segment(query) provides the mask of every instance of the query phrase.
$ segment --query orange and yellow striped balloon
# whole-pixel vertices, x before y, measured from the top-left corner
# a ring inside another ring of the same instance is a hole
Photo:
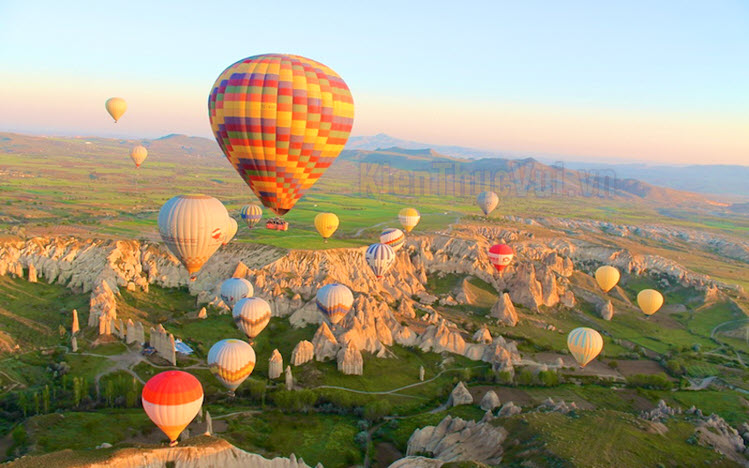
[[[180,433],[185,429],[198,413],[202,405],[204,395],[202,387],[198,379],[188,373],[181,371],[166,371],[153,376],[145,385],[142,392],[142,405],[147,415],[168,437],[172,445],[176,445],[176,441]]]
[[[208,100],[210,122],[217,141],[227,158],[264,205],[279,215],[287,213],[333,162],[345,145],[353,125],[354,105],[350,91],[339,75],[323,64],[300,56],[280,54],[265,54],[245,58],[229,66],[216,80]]]

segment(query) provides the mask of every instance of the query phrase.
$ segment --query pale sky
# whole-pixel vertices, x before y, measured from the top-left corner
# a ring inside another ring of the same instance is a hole
[[[268,52],[295,53],[320,61],[337,71],[352,89],[356,107],[354,135],[369,135],[383,132],[404,139],[579,160],[624,160],[673,163],[749,164],[749,1],[664,1],[412,2],[298,2],[80,1],[76,2],[0,0],[0,130],[40,134],[91,135],[153,138],[173,132],[211,137],[206,101],[213,82],[225,67],[244,57]],[[130,109],[117,125],[112,124],[102,105],[111,95],[126,97]]]

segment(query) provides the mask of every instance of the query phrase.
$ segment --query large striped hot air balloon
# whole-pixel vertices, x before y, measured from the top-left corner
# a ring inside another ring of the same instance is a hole
[[[180,433],[185,429],[198,413],[202,405],[204,395],[202,387],[198,379],[186,372],[172,370],[159,373],[147,381],[142,392],[142,405],[149,418],[166,434],[170,441],[170,446],[176,445]]]
[[[485,191],[478,195],[477,200],[477,204],[482,210],[484,214],[488,216],[497,206],[499,202],[499,197],[495,192],[491,191]]]
[[[236,220],[232,217],[228,217],[226,223],[224,231],[224,236],[222,240],[222,245],[226,245],[228,243],[233,239],[236,234],[238,230],[238,224]]]
[[[321,287],[316,294],[316,301],[318,309],[329,319],[331,323],[335,325],[341,321],[351,309],[354,300],[352,292],[347,286],[338,283],[334,283]]]
[[[595,330],[585,327],[581,327],[573,330],[568,334],[567,343],[569,349],[572,355],[582,368],[595,358],[601,351],[603,347],[603,341],[601,335]]]
[[[405,236],[403,232],[399,229],[395,228],[386,228],[380,235],[380,243],[388,245],[396,252],[404,245],[405,241]]]
[[[494,244],[489,250],[488,256],[490,261],[497,271],[502,271],[509,265],[514,257],[514,252],[507,244]]]
[[[117,97],[112,97],[105,102],[105,107],[107,111],[114,120],[116,124],[121,117],[125,113],[127,109],[127,105],[125,100],[121,98]]]
[[[416,209],[412,208],[403,208],[399,213],[398,217],[400,222],[408,234],[419,223],[420,217],[420,213]]]
[[[140,145],[133,147],[130,153],[130,156],[134,163],[135,163],[136,169],[140,167],[140,165],[144,162],[148,155],[148,152],[146,148]]]
[[[245,58],[229,66],[216,80],[208,100],[210,122],[217,141],[227,158],[263,204],[279,215],[287,213],[333,162],[345,145],[353,124],[354,106],[351,94],[344,81],[333,70],[322,64],[300,56],[280,54],[265,54]]]
[[[380,243],[375,243],[368,247],[365,254],[365,258],[368,264],[377,278],[382,278],[389,270],[395,261],[396,257],[395,252],[390,246]]]
[[[247,335],[250,340],[254,340],[262,330],[266,327],[270,320],[271,316],[271,312],[270,305],[263,299],[256,297],[248,297],[238,301],[233,308],[232,314],[233,318],[239,329]]]
[[[167,201],[160,210],[158,218],[159,231],[163,241],[169,249],[187,269],[190,275],[190,279],[194,282],[196,274],[204,264],[216,251],[221,246],[228,217],[227,211],[220,201],[212,197],[204,195],[179,195]]]
[[[245,379],[251,374],[254,369],[256,361],[256,356],[252,346],[243,341],[235,339],[224,339],[214,344],[209,351],[207,361],[210,370],[216,377],[229,391],[230,395],[234,396],[234,392]]]
[[[651,289],[646,289],[639,292],[637,296],[637,302],[643,313],[649,316],[652,315],[660,309],[664,302],[663,295],[658,291]]]
[[[338,216],[333,213],[319,213],[314,220],[314,224],[316,229],[326,242],[329,237],[336,231],[339,225],[339,221]]]
[[[253,285],[247,280],[243,278],[229,278],[222,283],[220,289],[220,295],[223,302],[230,307],[233,308],[238,301],[247,297],[252,297],[254,293]]]
[[[245,221],[249,229],[251,229],[259,222],[262,217],[262,209],[259,205],[255,204],[246,205],[241,209],[240,214],[241,219]]]
[[[620,278],[619,270],[612,266],[606,265],[598,268],[595,273],[595,278],[600,288],[605,292],[610,291],[618,282]]]

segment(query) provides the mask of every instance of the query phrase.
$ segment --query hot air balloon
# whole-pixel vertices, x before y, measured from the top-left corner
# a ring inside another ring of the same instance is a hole
[[[228,216],[226,209],[220,201],[212,197],[204,195],[179,195],[167,201],[160,210],[158,218],[158,225],[160,234],[167,247],[188,270],[191,281],[195,280],[196,274],[207,260],[212,256],[221,245]]]
[[[114,97],[107,100],[105,104],[106,110],[114,120],[115,124],[127,110],[127,105],[125,100],[118,97]]]
[[[340,322],[350,310],[353,304],[354,299],[351,291],[347,286],[337,283],[333,283],[322,287],[318,291],[316,297],[317,307],[330,321],[334,325]]]
[[[573,330],[568,334],[567,343],[569,349],[572,355],[582,369],[599,354],[603,347],[603,341],[601,335],[595,330],[585,327],[581,327]]]
[[[399,229],[395,228],[386,228],[380,235],[380,243],[388,245],[396,252],[405,244],[405,236],[403,232]]]
[[[618,282],[620,278],[620,273],[615,267],[606,265],[598,268],[595,273],[595,278],[600,288],[605,292],[610,291]]]
[[[259,205],[255,204],[246,205],[241,209],[240,214],[241,219],[245,221],[249,229],[251,229],[259,222],[262,217],[262,209]]]
[[[186,372],[172,370],[159,373],[147,381],[142,392],[142,405],[149,418],[166,434],[170,441],[170,446],[175,446],[179,435],[189,424],[199,412],[202,405],[204,395],[202,387],[198,379]]]
[[[485,191],[478,195],[477,200],[478,205],[487,216],[496,208],[499,202],[499,197],[495,192],[491,191]]]
[[[327,243],[327,240],[337,229],[339,225],[339,220],[337,216],[333,213],[319,213],[314,220],[315,227],[318,232],[323,238]]]
[[[652,289],[646,289],[639,292],[637,296],[637,302],[641,310],[648,316],[652,315],[660,309],[664,302],[664,299],[661,293]]]
[[[351,94],[345,83],[333,70],[322,64],[300,56],[280,54],[265,54],[245,58],[229,66],[216,80],[208,100],[210,122],[217,141],[227,158],[263,204],[280,216],[287,213],[333,162],[345,145],[353,124],[354,106]]]
[[[396,258],[394,250],[388,245],[380,243],[376,243],[369,246],[366,251],[365,258],[368,264],[377,278],[382,278],[392,266]]]
[[[494,244],[489,250],[488,256],[490,261],[497,271],[501,272],[503,270],[509,265],[514,257],[514,252],[507,244]]]
[[[236,234],[238,230],[238,225],[236,220],[232,217],[228,217],[227,220],[224,232],[224,236],[222,240],[222,245],[226,245],[228,243],[233,239]]]
[[[271,312],[270,305],[263,299],[256,297],[249,297],[241,299],[234,305],[232,313],[233,318],[239,329],[246,334],[251,341],[266,327],[270,320],[271,316]]]
[[[247,280],[243,278],[230,278],[221,283],[220,295],[223,302],[230,307],[233,308],[238,301],[247,297],[252,297],[254,293],[254,289],[251,283]]]
[[[148,156],[148,152],[146,148],[140,145],[133,147],[130,153],[131,158],[134,162],[138,169]]]
[[[210,370],[222,384],[228,389],[231,396],[234,396],[234,392],[239,386],[252,372],[255,366],[256,356],[252,346],[243,341],[235,339],[224,339],[214,344],[209,351],[207,361]]]
[[[399,213],[398,217],[400,222],[408,234],[419,223],[420,217],[420,213],[416,209],[412,208],[403,208]]]

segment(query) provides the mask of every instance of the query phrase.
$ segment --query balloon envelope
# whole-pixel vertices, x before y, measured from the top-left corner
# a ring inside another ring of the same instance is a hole
[[[262,217],[262,209],[259,205],[255,204],[246,205],[241,209],[240,214],[241,219],[245,221],[249,229],[251,229],[259,222]]]
[[[324,286],[318,290],[316,297],[317,308],[329,319],[332,324],[337,324],[343,319],[350,310],[353,304],[354,299],[351,290],[345,285],[335,283]]]
[[[160,210],[158,218],[159,231],[163,241],[169,249],[187,269],[193,280],[194,275],[222,244],[223,234],[227,222],[228,214],[223,204],[215,198],[204,195],[179,195],[166,202]]]
[[[127,110],[127,105],[125,100],[118,97],[114,97],[107,100],[105,104],[105,107],[107,111],[116,123]]]
[[[581,327],[573,330],[568,334],[567,343],[569,349],[572,355],[582,368],[591,361],[599,354],[603,347],[603,341],[601,335],[595,330],[585,327]]]
[[[618,282],[620,278],[620,273],[615,267],[606,265],[598,268],[595,273],[595,278],[600,288],[605,292],[610,291]]]
[[[646,289],[638,292],[637,301],[639,306],[645,315],[651,315],[658,311],[664,303],[664,299],[661,293],[652,289]]]
[[[380,243],[388,245],[396,252],[405,244],[405,235],[400,229],[394,228],[388,228],[383,230],[380,236]]]
[[[366,251],[365,258],[368,264],[377,278],[384,276],[394,263],[396,258],[394,250],[388,245],[380,243],[376,243],[369,246]]]
[[[242,298],[233,306],[232,316],[239,329],[247,335],[252,341],[267,325],[271,317],[271,312],[270,305],[263,299],[256,297]]]
[[[400,222],[406,231],[410,233],[413,228],[419,223],[420,217],[420,213],[416,209],[412,208],[405,208],[400,211],[398,216]]]
[[[224,233],[224,236],[222,240],[222,245],[226,245],[228,243],[233,239],[236,234],[238,230],[238,224],[236,220],[232,217],[228,217],[227,220]]]
[[[231,308],[240,300],[247,297],[252,297],[254,293],[254,289],[251,283],[247,280],[243,278],[230,278],[221,283],[220,295],[223,302]]]
[[[159,373],[147,381],[142,392],[142,405],[149,418],[166,434],[170,441],[174,444],[181,432],[185,429],[198,413],[202,405],[204,395],[202,387],[198,379],[186,372],[172,370]]]
[[[263,204],[280,216],[288,212],[334,161],[346,143],[353,125],[354,107],[352,96],[345,82],[330,68],[320,63],[300,56],[281,54],[265,54],[245,58],[229,66],[216,80],[208,100],[210,122],[217,141],[227,158]]]
[[[319,213],[314,220],[315,227],[318,232],[324,239],[328,239],[337,229],[339,225],[339,220],[337,216],[333,213]]]
[[[478,195],[477,200],[477,205],[481,208],[485,215],[487,215],[493,211],[497,206],[499,202],[499,197],[495,192],[491,191],[486,191]]]
[[[146,148],[140,145],[133,147],[130,153],[131,158],[135,164],[138,169],[148,156],[148,152]]]
[[[488,256],[490,261],[497,271],[502,271],[509,265],[514,257],[514,252],[507,244],[494,244],[489,250]]]
[[[232,392],[251,374],[254,369],[256,361],[256,356],[254,351],[250,344],[241,340],[233,339],[224,339],[214,344],[209,351],[207,361],[210,370],[225,387]]]

